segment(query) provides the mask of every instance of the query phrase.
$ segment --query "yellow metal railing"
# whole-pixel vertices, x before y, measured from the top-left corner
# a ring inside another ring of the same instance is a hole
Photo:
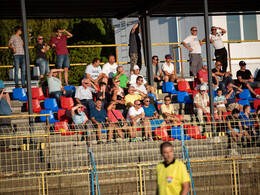
[[[183,44],[175,42],[177,43],[152,43],[152,46],[173,46],[173,58],[172,62],[174,63],[175,71],[176,74],[176,63],[179,62],[181,63],[181,68],[182,76],[183,78],[183,62],[187,62],[190,60],[184,59],[183,60],[182,51],[182,45]],[[129,45],[127,44],[106,44],[102,45],[70,45],[66,47],[71,48],[85,48],[110,47],[114,47],[116,50],[116,63],[119,64],[129,64],[129,62],[119,62],[118,53],[118,47],[127,46]],[[260,42],[260,40],[243,40],[245,41],[239,40],[241,41],[223,41],[223,42],[228,44],[228,49],[227,47],[228,53],[228,61],[230,69],[231,72],[232,70],[231,65],[232,67],[231,61],[234,60],[247,60],[260,59],[260,57],[237,58],[231,58],[230,53],[230,44],[235,43],[257,42]],[[85,66],[88,64],[86,63],[71,63],[70,66]],[[176,54],[175,49],[179,49],[180,51],[180,60],[176,60]],[[0,68],[11,68],[14,66],[12,65],[2,65]],[[8,49],[8,47],[0,47],[0,51],[2,49]],[[34,48],[33,46],[29,46],[29,49],[33,49]],[[35,65],[31,64],[30,67],[34,67]],[[50,64],[50,66],[55,66],[55,64]],[[101,63],[102,66],[105,63]]]

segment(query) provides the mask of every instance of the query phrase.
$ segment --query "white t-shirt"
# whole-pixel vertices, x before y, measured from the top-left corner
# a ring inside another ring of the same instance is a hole
[[[139,86],[138,87],[137,83],[135,83],[130,86],[132,86],[136,89],[139,90],[145,94],[147,94],[147,91],[145,86],[143,85],[145,84],[143,84]],[[136,91],[135,94],[140,94],[140,93]]]
[[[76,89],[75,98],[78,98],[80,100],[87,99],[91,99],[93,98],[92,93],[94,93],[97,91],[92,87],[87,87],[86,89],[82,86],[80,86]]]
[[[196,54],[201,54],[201,46],[197,36],[189,35],[191,36],[189,36],[184,40],[182,41],[184,42],[188,45],[193,49],[193,51],[189,53]]]
[[[174,66],[171,62],[169,66],[168,66],[166,62],[162,65],[162,70],[165,71],[166,71],[171,74],[174,74]]]
[[[112,78],[115,73],[117,72],[116,70],[118,66],[118,65],[114,63],[113,65],[109,64],[109,62],[107,62],[107,63],[103,65],[102,69],[102,73],[104,73],[107,77]]]
[[[143,84],[146,84],[147,82],[143,76],[139,74],[140,75],[131,74],[130,77],[129,81],[130,80],[129,82],[131,85],[136,83],[136,80],[138,76],[142,76],[143,78]]]
[[[85,73],[89,74],[91,78],[95,80],[96,79],[98,78],[101,73],[102,73],[101,68],[100,66],[96,67],[95,67],[91,64],[87,66],[85,70]]]
[[[213,42],[215,43],[212,43],[215,49],[220,49],[224,48],[224,45],[222,41],[221,35],[222,34],[218,33],[215,35],[217,36],[210,34],[209,38],[215,41]]]
[[[140,113],[144,113],[144,111],[142,107],[141,107],[136,111],[135,107],[133,106],[129,108],[127,115],[127,119],[128,121],[132,121],[131,117],[129,116],[132,116],[137,117],[135,116],[142,114]],[[140,121],[141,117],[136,120],[137,122]]]

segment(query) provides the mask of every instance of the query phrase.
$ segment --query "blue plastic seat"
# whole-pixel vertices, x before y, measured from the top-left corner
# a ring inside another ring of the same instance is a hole
[[[171,137],[172,137],[176,139],[181,140],[181,127],[172,127],[171,132]],[[192,138],[184,135],[184,140],[189,140]]]
[[[44,108],[48,110],[53,110],[51,111],[56,112],[62,108],[59,108],[57,102],[55,98],[48,98],[50,99],[45,99],[44,102]]]
[[[50,110],[43,110],[39,113],[42,114],[50,114],[49,119],[49,123],[52,124],[56,122],[59,122],[59,120],[56,120],[54,116],[52,111]],[[45,122],[47,120],[47,116],[40,116],[40,120],[41,122]]]
[[[65,91],[66,90],[70,90],[73,91],[73,97],[75,94],[76,89],[75,86],[64,86]]]
[[[27,101],[28,100],[26,92],[24,88],[14,88],[13,91],[13,99],[16,100],[23,101]]]
[[[177,94],[179,92],[177,92],[173,83],[174,82],[164,82],[162,88],[163,93]]]
[[[249,100],[239,100],[238,103],[239,104],[243,106],[248,105],[250,106],[251,110],[251,112],[255,112],[256,110],[257,109],[252,109],[250,105]]]
[[[258,98],[252,98],[252,96],[249,90],[250,89],[243,89],[243,92],[239,93],[239,98],[243,100],[253,101]]]
[[[153,93],[148,93],[148,96],[153,97],[155,101],[156,102],[157,102],[156,97]]]
[[[192,102],[194,101],[190,100],[189,93],[187,92],[181,92],[179,91],[177,95],[177,99],[178,103],[183,103],[187,104],[185,103],[189,104],[194,103]]]

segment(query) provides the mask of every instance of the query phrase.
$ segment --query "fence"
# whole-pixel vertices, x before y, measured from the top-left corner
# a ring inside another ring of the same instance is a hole
[[[181,68],[182,78],[183,76],[183,62],[186,62],[190,60],[184,59],[183,60],[182,51],[182,44],[180,43],[153,43],[152,46],[164,46],[162,45],[168,46],[172,46],[173,55],[173,59],[172,62],[174,63],[175,71],[175,75],[176,73],[176,63],[179,62],[181,63]],[[247,60],[260,59],[260,57],[258,56],[254,57],[240,58],[231,58],[230,53],[231,55],[231,50],[230,46],[232,43],[236,43],[255,42],[260,42],[260,40],[248,40],[242,41],[224,41],[224,43],[227,43],[228,58],[228,62],[230,66],[230,72],[232,72],[232,60]],[[105,45],[80,45],[66,46],[70,49],[71,48],[84,48],[105,47],[114,47],[116,51],[116,56],[117,64],[129,64],[129,62],[119,62],[118,53],[118,47],[124,47],[129,45],[127,44],[107,44]],[[73,63],[69,65],[72,66],[82,66],[82,65],[86,66],[88,64],[86,63]],[[176,60],[176,49],[179,49],[180,55],[180,60]],[[14,66],[12,65],[1,65],[0,68],[11,68]],[[0,51],[2,49],[8,49],[8,47],[0,47]],[[31,46],[30,45],[29,49],[33,49],[35,47]],[[55,66],[55,64],[50,64],[50,66]],[[35,65],[29,65],[32,67]],[[101,65],[103,64],[105,63],[101,63]]]
[[[98,190],[102,194],[155,194],[156,188],[156,164],[162,160],[159,149],[160,144],[171,137],[174,150],[175,158],[183,160],[183,146],[187,147],[196,194],[257,194],[260,188],[260,166],[259,161],[260,153],[259,128],[257,119],[252,119],[257,135],[252,135],[253,131],[248,131],[252,140],[240,139],[236,142],[227,135],[227,121],[214,123],[209,121],[202,124],[198,123],[195,117],[190,120],[181,124],[171,123],[158,127],[158,125],[146,126],[141,125],[137,127],[137,137],[145,138],[144,128],[151,130],[154,141],[142,141],[130,142],[129,130],[130,126],[119,128],[114,125],[111,129],[107,128],[99,129],[95,128],[87,129],[62,123],[51,124],[35,123],[33,129],[28,126],[20,126],[16,127],[10,126],[1,127],[1,133],[0,140],[1,144],[0,163],[1,168],[0,175],[0,194],[98,194]],[[97,144],[95,134],[101,130],[101,140],[107,143]],[[112,140],[116,143],[108,143],[107,138],[109,130],[113,130]],[[118,132],[122,130],[125,139],[118,137]],[[199,129],[204,131],[205,137],[201,137]],[[89,156],[93,152],[94,162]],[[191,187],[191,194],[195,193]],[[93,174],[97,172],[97,178]],[[216,133],[212,132],[215,127]]]

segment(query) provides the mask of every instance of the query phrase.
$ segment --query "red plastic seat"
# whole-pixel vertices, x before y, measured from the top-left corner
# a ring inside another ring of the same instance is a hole
[[[59,109],[57,113],[58,119],[59,120],[63,121],[66,120],[70,122],[72,121],[72,119],[71,112],[69,110],[65,109],[61,109],[60,111]]]
[[[189,82],[187,81],[179,81],[178,84],[178,91],[182,91],[185,92],[185,91],[189,93],[193,93],[195,91],[191,89],[190,86]]]
[[[43,91],[41,87],[37,87],[35,88],[31,88],[32,94],[32,98],[34,99],[43,100],[48,99],[44,96]]]
[[[35,113],[39,113],[43,110],[45,109],[42,109],[40,103],[38,99],[32,99],[33,112]],[[27,112],[28,110],[28,100],[27,102]]]
[[[68,124],[66,121],[62,121],[58,122],[55,122],[55,131],[56,133],[60,133],[60,131],[62,136],[67,135],[73,135],[76,133],[74,132],[70,132]]]
[[[72,97],[62,97],[60,98],[61,102],[61,107],[69,110],[74,106],[74,102]]]
[[[163,141],[173,141],[174,139],[175,138],[170,138],[168,135],[167,130],[163,130],[162,128],[157,128],[154,130],[156,137],[157,135],[157,138]]]
[[[189,136],[195,139],[206,139],[206,136],[202,136],[201,134],[198,126],[191,126],[187,128],[187,132]]]
[[[231,114],[233,112],[231,111],[227,111],[229,112],[224,112],[223,115],[223,120],[225,121],[227,116]]]
[[[255,99],[253,102],[254,109],[258,109],[257,108],[260,104],[260,99]]]
[[[260,88],[255,88],[254,90],[256,94],[260,95]]]

